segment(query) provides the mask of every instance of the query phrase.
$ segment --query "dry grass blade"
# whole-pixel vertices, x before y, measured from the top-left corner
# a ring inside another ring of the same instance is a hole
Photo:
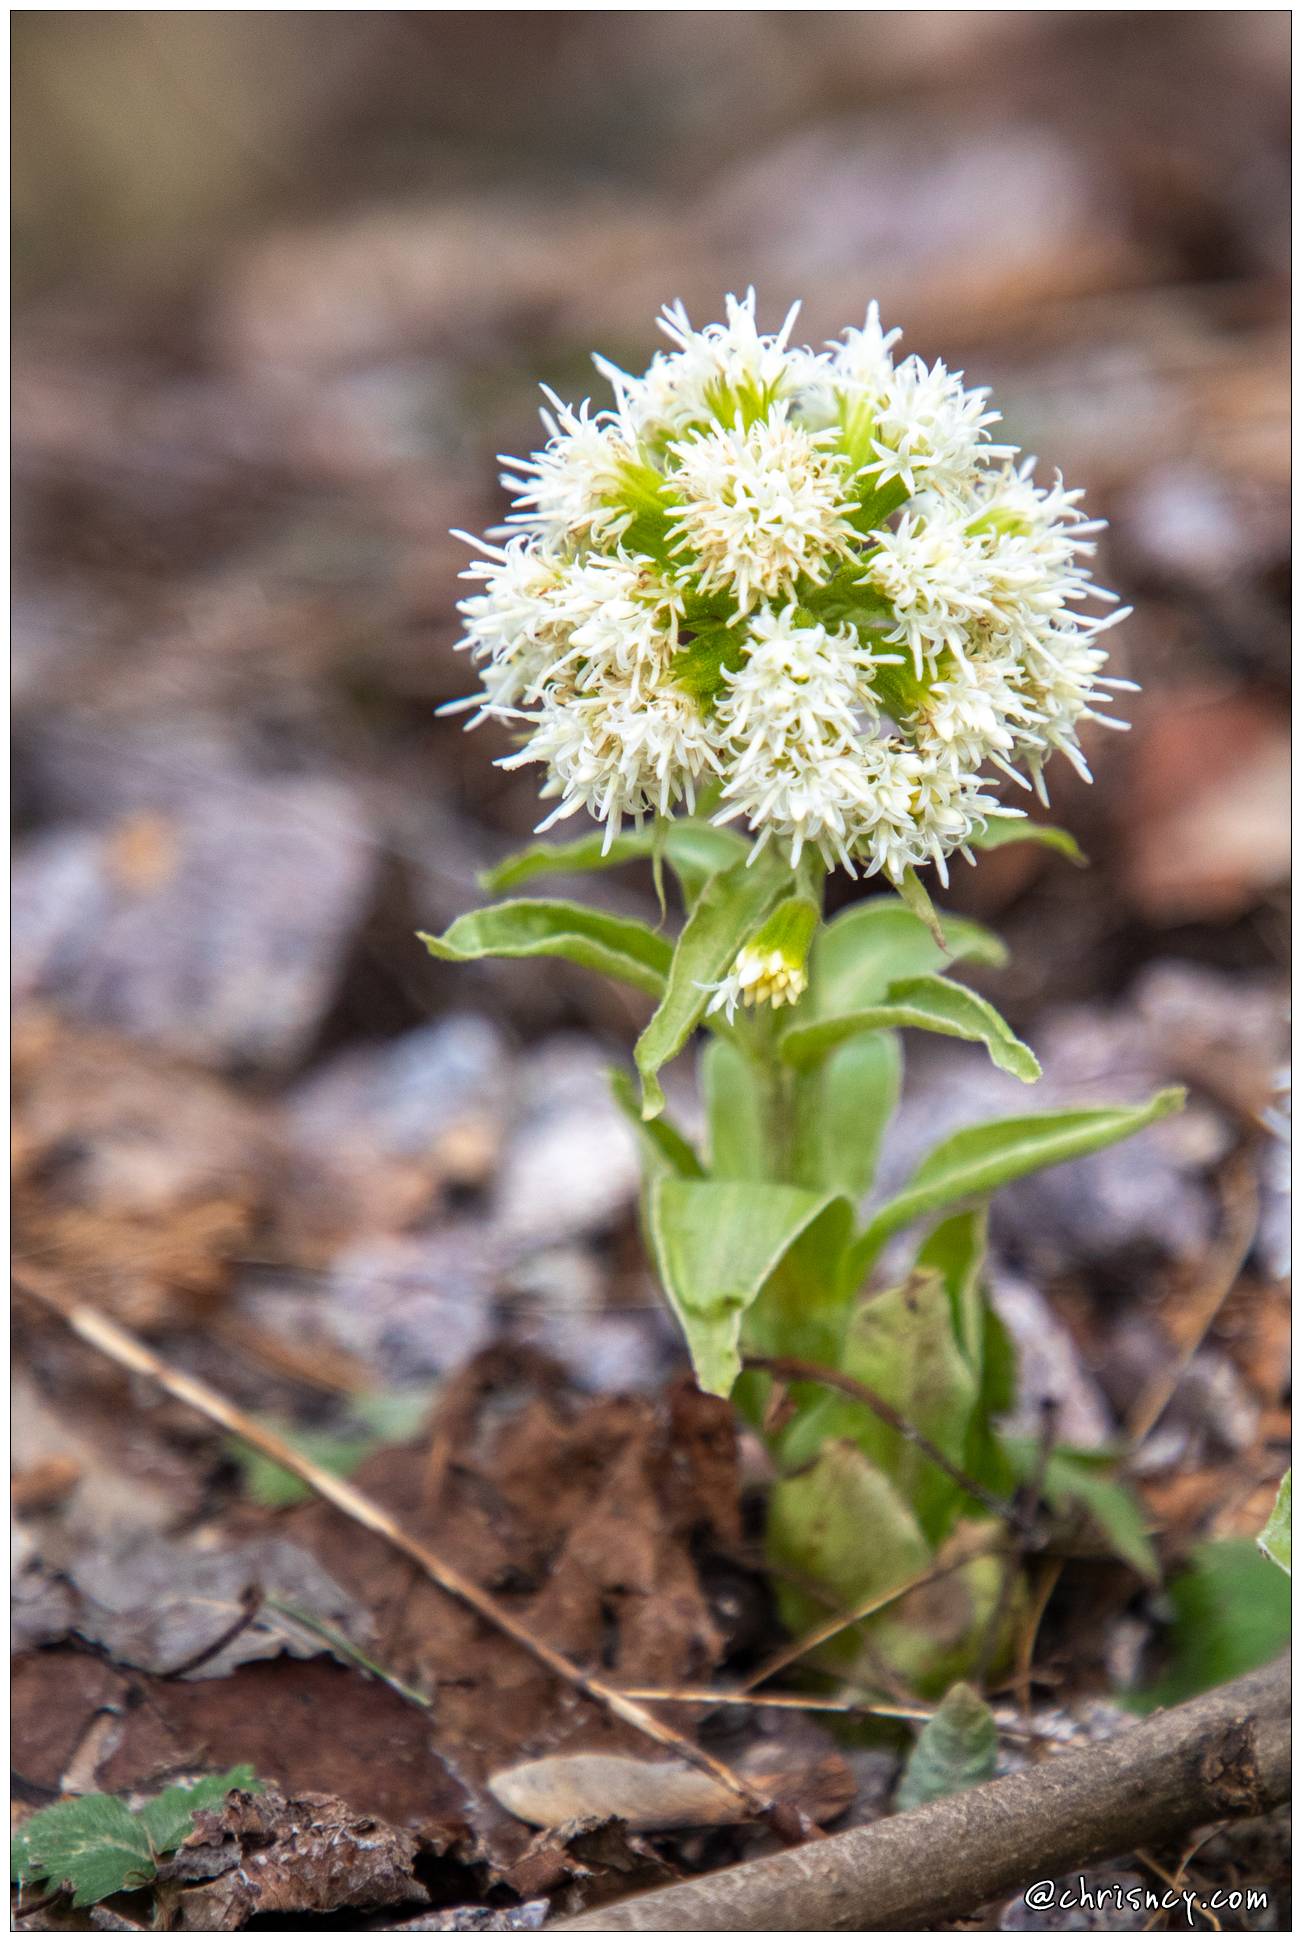
[[[211,1387],[170,1366],[134,1336],[91,1307],[68,1302],[25,1274],[14,1285],[59,1315],[77,1336],[119,1365],[154,1382],[171,1397],[253,1447],[293,1475],[342,1514],[388,1543],[441,1589],[519,1645],[557,1677],[643,1735],[712,1776],[760,1816],[768,1815],[775,1805],[738,1774],[619,1691],[586,1674],[582,1668],[540,1638],[485,1591],[408,1533],[379,1505],[345,1480],[331,1474],[242,1412]]]
[[[883,1610],[907,1595],[940,1580],[979,1558],[998,1554],[1003,1547],[988,1542],[959,1550],[954,1556],[915,1575],[843,1612],[835,1614],[774,1654],[739,1685],[736,1697],[753,1691],[764,1682],[803,1658],[846,1629]]]
[[[909,1706],[844,1697],[794,1694],[771,1694],[689,1687],[685,1688],[623,1688],[625,1696],[643,1702],[717,1707],[737,1705],[756,1708],[771,1708],[807,1712],[820,1712],[925,1722],[933,1718],[934,1708],[923,1706]]]

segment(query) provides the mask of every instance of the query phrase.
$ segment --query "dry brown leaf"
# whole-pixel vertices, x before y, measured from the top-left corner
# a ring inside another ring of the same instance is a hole
[[[500,1771],[487,1782],[498,1802],[519,1819],[542,1828],[563,1827],[566,1823],[615,1818],[635,1832],[652,1833],[684,1828],[732,1825],[747,1819],[745,1805],[709,1775],[676,1762],[648,1761],[613,1754],[575,1753],[547,1757]],[[816,1820],[830,1819],[847,1806],[854,1793],[854,1777],[835,1754],[809,1767],[782,1773],[748,1773],[755,1787],[772,1798],[805,1807]]]
[[[160,1872],[161,1896],[169,1911],[169,1927],[186,1932],[223,1931],[245,1926],[254,1917],[291,1913],[327,1914],[341,1908],[364,1909],[424,1902],[429,1895],[412,1870],[421,1843],[413,1833],[356,1811],[336,1796],[310,1793],[289,1797],[274,1789],[258,1794],[235,1792],[222,1807],[198,1813],[193,1833]]]

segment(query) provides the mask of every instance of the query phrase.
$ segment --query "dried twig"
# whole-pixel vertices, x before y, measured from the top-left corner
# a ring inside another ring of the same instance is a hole
[[[1111,1855],[1173,1838],[1208,1822],[1260,1815],[1287,1798],[1290,1782],[1289,1731],[1290,1669],[1286,1658],[1171,1711],[1159,1713],[1105,1742],[799,1849],[765,1857],[551,1925],[556,1930],[600,1932],[804,1932],[927,1929],[977,1908],[989,1900]]]
[[[1259,1199],[1249,1160],[1242,1158],[1225,1175],[1222,1202],[1226,1216],[1226,1230],[1213,1255],[1192,1304],[1192,1315],[1185,1325],[1178,1351],[1157,1373],[1139,1397],[1128,1426],[1128,1439],[1133,1449],[1143,1443],[1161,1419],[1181,1379],[1236,1284],[1256,1236],[1260,1212]]]
[[[924,1723],[933,1717],[935,1709],[927,1706],[908,1706],[841,1696],[754,1693],[743,1690],[724,1690],[708,1688],[630,1688],[622,1688],[626,1697],[645,1702],[718,1708],[737,1705],[759,1709],[768,1707],[799,1711],[838,1713],[904,1720]]]
[[[1034,1470],[1030,1478],[1015,1494],[1016,1533],[1013,1545],[1006,1558],[997,1597],[985,1629],[975,1667],[974,1682],[984,1687],[1022,1570],[1035,1542],[1036,1521],[1056,1438],[1058,1404],[1054,1398],[1042,1398],[1040,1405],[1040,1429]]]
[[[1012,1689],[1023,1720],[1029,1720],[1031,1706],[1031,1691],[1034,1680],[1034,1654],[1043,1617],[1064,1568],[1064,1559],[1048,1558],[1043,1561],[1028,1616],[1018,1643]]]
[[[588,1675],[581,1667],[534,1634],[525,1623],[432,1550],[405,1532],[379,1504],[315,1463],[225,1399],[218,1391],[166,1363],[133,1335],[90,1306],[70,1302],[26,1275],[14,1279],[19,1290],[58,1314],[76,1335],[120,1366],[152,1380],[169,1395],[254,1448],[299,1479],[318,1496],[410,1560],[438,1587],[511,1639],[557,1677],[631,1727],[711,1775],[759,1816],[771,1814],[774,1804],[737,1773],[619,1691]]]
[[[833,1615],[769,1657],[737,1686],[736,1693],[745,1695],[850,1627],[887,1608],[909,1594],[940,1580],[979,1558],[998,1554],[1003,1547],[988,1541],[958,1549],[950,1558],[929,1567],[883,1592],[867,1598],[854,1607]]]
[[[898,1704],[880,1700],[875,1696],[858,1696],[852,1691],[831,1695],[782,1693],[776,1694],[724,1691],[708,1688],[675,1688],[623,1687],[625,1696],[646,1702],[704,1707],[714,1710],[730,1706],[843,1715],[850,1718],[878,1718],[924,1725],[936,1715],[937,1707],[921,1704]],[[1060,1752],[1063,1745],[1061,1738],[1028,1725],[1017,1725],[995,1715],[998,1736],[1018,1744]]]

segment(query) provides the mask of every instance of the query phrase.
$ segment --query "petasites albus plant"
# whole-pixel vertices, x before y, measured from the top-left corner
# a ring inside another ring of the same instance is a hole
[[[662,319],[670,343],[637,378],[596,360],[614,395],[609,409],[572,408],[548,393],[547,444],[504,476],[514,507],[493,541],[477,541],[461,611],[480,690],[460,707],[514,725],[519,745],[502,766],[537,764],[552,810],[538,828],[584,813],[602,827],[569,843],[537,843],[488,874],[491,892],[646,857],[675,878],[683,913],[676,934],[579,903],[530,896],[491,904],[424,942],[440,958],[562,956],[625,981],[656,1001],[617,1093],[642,1135],[647,1239],[703,1389],[737,1400],[767,1439],[776,1468],[768,1535],[789,1622],[862,1605],[980,1543],[1030,1456],[995,1428],[1011,1399],[1011,1356],[982,1290],[987,1200],[1004,1183],[1119,1141],[1179,1105],[1176,1091],[1134,1105],[1041,1113],[968,1128],[941,1142],[897,1193],[872,1202],[876,1165],[900,1091],[902,1031],[933,1031],[982,1044],[999,1067],[1029,1084],[1039,1064],[990,1004],[950,974],[961,960],[998,965],[1003,947],[975,923],[938,916],[916,872],[1023,837],[1075,853],[1071,840],[996,792],[1009,783],[1045,796],[1044,769],[1056,751],[1088,778],[1077,735],[1084,722],[1109,723],[1104,631],[1126,614],[1089,576],[1094,533],[1079,498],[991,435],[999,414],[943,365],[895,359],[876,312],[821,352],[757,328],[753,292],[701,331],[675,306]],[[985,1554],[950,1573],[943,1622],[905,1597],[850,1635],[869,1684],[889,1673],[927,1689],[963,1671],[1015,1606],[999,1559]],[[1107,1472],[1058,1453],[1039,1479],[1050,1500],[1078,1496],[1141,1570],[1150,1562],[1142,1531]],[[704,1140],[698,1148],[667,1120],[659,1073],[703,1029]],[[838,869],[884,886],[825,922],[824,883]],[[914,1263],[883,1286],[878,1261],[916,1228]]]

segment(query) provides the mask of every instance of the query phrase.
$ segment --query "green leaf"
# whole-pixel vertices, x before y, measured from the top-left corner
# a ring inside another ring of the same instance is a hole
[[[922,1163],[907,1186],[876,1213],[847,1262],[847,1271],[861,1279],[884,1241],[895,1232],[934,1210],[991,1192],[1010,1181],[1112,1145],[1180,1108],[1186,1096],[1182,1087],[1164,1089],[1141,1106],[1060,1111],[993,1122],[961,1130],[940,1144]]]
[[[953,1685],[939,1708],[924,1727],[907,1762],[894,1802],[897,1811],[905,1811],[986,1782],[995,1775],[998,1747],[998,1733],[994,1716],[986,1702],[966,1683]]]
[[[607,847],[603,830],[563,843],[537,842],[507,856],[497,864],[479,873],[479,884],[491,894],[500,895],[544,875],[585,873],[616,868],[629,862],[651,857],[655,835],[650,827],[617,835]]]
[[[854,1209],[842,1195],[830,1196],[825,1214],[801,1232],[762,1289],[760,1297],[743,1319],[742,1344],[744,1353],[794,1356],[819,1365],[835,1363],[844,1333],[847,1306],[842,1269],[843,1257],[854,1230]]]
[[[911,495],[903,479],[895,477],[880,485],[869,475],[860,484],[860,504],[850,516],[850,523],[861,533],[868,533],[876,529]],[[876,454],[871,443],[873,429],[861,413],[856,429],[847,429],[847,442],[854,441],[850,446],[851,451],[864,451],[864,463],[870,463]]]
[[[1009,1335],[987,1299],[983,1285],[989,1214],[984,1203],[940,1222],[925,1239],[917,1253],[917,1267],[940,1272],[949,1296],[953,1328],[962,1353],[977,1380],[977,1397],[969,1419],[968,1437],[960,1466],[972,1477],[1004,1498],[1012,1492],[1012,1468],[992,1426],[1014,1406],[1016,1383],[1016,1357]]]
[[[998,817],[975,827],[967,840],[971,846],[984,851],[994,850],[1015,842],[1028,841],[1040,844],[1057,852],[1079,867],[1087,866],[1088,860],[1075,839],[1067,830],[1053,825],[1035,822],[1028,818]]]
[[[949,1293],[938,1271],[924,1268],[901,1285],[867,1297],[856,1306],[847,1327],[839,1361],[840,1370],[868,1387],[958,1466],[962,1467],[977,1393],[977,1377],[955,1340]],[[889,1478],[933,1545],[944,1536],[964,1500],[961,1491],[931,1458],[859,1402],[831,1389],[800,1411],[783,1445],[783,1463],[795,1467],[813,1458],[824,1439],[853,1439],[864,1455]]]
[[[947,948],[945,931],[928,892],[914,869],[910,868],[903,873],[897,885],[898,892],[905,905],[924,925],[939,949],[944,952]]]
[[[643,923],[561,900],[521,899],[489,907],[460,916],[441,937],[417,933],[433,957],[462,963],[488,957],[525,958],[540,956],[560,957],[622,980],[658,998],[663,991],[673,952],[669,941]]]
[[[221,1775],[205,1776],[192,1783],[173,1786],[143,1805],[137,1812],[137,1818],[144,1827],[155,1855],[161,1856],[179,1847],[192,1831],[195,1814],[202,1809],[219,1807],[233,1789],[255,1793],[263,1790],[250,1765],[240,1765]]]
[[[687,1178],[703,1178],[704,1169],[695,1149],[685,1135],[662,1114],[653,1121],[643,1121],[637,1094],[630,1075],[621,1068],[613,1068],[607,1076],[615,1102],[633,1126],[639,1141],[645,1173],[648,1177],[666,1169]]]
[[[1131,1700],[1140,1711],[1175,1704],[1260,1666],[1284,1650],[1290,1637],[1291,1587],[1289,1580],[1259,1551],[1252,1538],[1208,1542],[1194,1549],[1188,1568],[1166,1587],[1172,1611],[1168,1666],[1159,1684]]]
[[[1258,1535],[1257,1543],[1264,1555],[1291,1577],[1291,1468],[1283,1478],[1271,1513],[1266,1525]]]
[[[772,850],[734,864],[708,879],[681,933],[669,967],[662,1001],[635,1046],[635,1059],[643,1081],[643,1113],[650,1118],[663,1108],[664,1097],[655,1074],[682,1049],[704,1014],[710,995],[707,986],[718,983],[730,968],[739,951],[790,888],[792,872]]]
[[[121,1891],[146,1885],[156,1875],[155,1859],[145,1827],[122,1801],[109,1795],[93,1794],[59,1802],[33,1815],[20,1832],[10,1859],[13,1878],[26,1882],[44,1882],[55,1891],[65,1884],[71,1889],[74,1906],[85,1907]]]
[[[1040,1077],[1040,1062],[987,1001],[966,988],[934,974],[894,981],[888,988],[884,1001],[876,1006],[801,1022],[798,1017],[783,1035],[780,1044],[783,1060],[802,1068],[815,1063],[837,1045],[856,1035],[883,1029],[914,1028],[984,1044],[995,1065],[1028,1083]]]
[[[750,853],[750,843],[735,830],[695,819],[679,818],[669,824],[665,842],[666,854],[679,880],[688,907],[695,904],[705,885],[712,876],[746,860]]]
[[[810,988],[800,1006],[800,1023],[855,1012],[883,1003],[891,985],[900,980],[926,975],[964,958],[998,966],[1006,960],[1006,951],[998,939],[980,926],[958,918],[946,918],[946,949],[939,948],[925,926],[895,895],[865,899],[834,918],[816,939],[811,956]]]
[[[844,1221],[848,1211],[840,1198],[773,1183],[685,1180],[664,1175],[651,1181],[648,1196],[648,1228],[661,1280],[686,1336],[699,1386],[708,1393],[728,1396],[740,1369],[739,1343],[743,1316],[793,1245],[818,1222],[838,1211]]]
[[[770,1495],[767,1544],[769,1559],[801,1580],[826,1590],[834,1609],[844,1610],[891,1589],[927,1568],[933,1555],[917,1523],[889,1480],[865,1457],[853,1440],[825,1442],[811,1466],[779,1481]],[[798,1631],[826,1612],[778,1580],[778,1596],[783,1621]]]
[[[1146,1531],[1141,1507],[1130,1489],[1112,1474],[1118,1460],[1111,1452],[1058,1447],[1053,1450],[1044,1471],[1042,1494],[1053,1510],[1062,1517],[1083,1509],[1115,1556],[1125,1562],[1150,1584],[1161,1583],[1161,1567]],[[1036,1473],[1040,1459],[1035,1440],[1002,1438],[1003,1447],[1019,1480],[1026,1481]]]
[[[954,1335],[972,1370],[980,1377],[984,1358],[984,1304],[980,1283],[985,1261],[988,1233],[988,1216],[984,1207],[964,1211],[939,1223],[926,1238],[916,1255],[919,1269],[934,1268],[942,1277],[949,1297]]]
[[[1009,1331],[989,1302],[984,1301],[983,1308],[980,1417],[987,1425],[1010,1412],[1015,1405],[1017,1382],[1017,1353]]]
[[[783,1624],[796,1634],[818,1621],[893,1592],[938,1560],[896,1489],[851,1441],[826,1443],[811,1468],[781,1480],[770,1495],[767,1552],[778,1569],[774,1583]],[[957,1568],[943,1580],[943,1590],[919,1591],[844,1632],[817,1656],[846,1666],[857,1681],[880,1690],[884,1667],[919,1693],[942,1689],[969,1669],[999,1602],[1004,1569],[1001,1558],[985,1555]],[[966,1551],[987,1527],[993,1544],[1001,1536],[998,1526],[965,1525],[947,1542]],[[942,1546],[941,1561],[954,1553]],[[815,1599],[803,1587],[822,1593]]]
[[[648,825],[639,830],[619,834],[606,849],[604,833],[599,831],[565,843],[538,842],[510,856],[481,874],[480,881],[488,891],[498,895],[547,874],[575,874],[608,869],[653,856],[656,842],[655,825]],[[679,817],[662,826],[665,853],[683,885],[685,895],[690,903],[707,877],[745,856],[748,845],[737,832],[692,818]]]
[[[701,1074],[707,1118],[711,1176],[717,1179],[764,1180],[768,1170],[761,1081],[755,1065],[734,1042],[715,1037],[704,1047]]]
[[[241,1470],[244,1492],[251,1502],[268,1509],[281,1509],[310,1500],[313,1494],[305,1483],[257,1449],[231,1437],[226,1448]],[[285,1437],[298,1452],[332,1474],[342,1477],[351,1476],[375,1446],[374,1439],[363,1436],[338,1436],[323,1432],[305,1431],[277,1419],[266,1421],[266,1427]]]
[[[884,1133],[899,1100],[902,1061],[899,1042],[894,1034],[880,1031],[854,1038],[838,1048],[814,1070],[800,1073],[797,1081],[795,1173],[799,1185],[841,1192],[857,1204],[871,1188]]]
[[[689,644],[674,655],[669,668],[669,676],[676,685],[700,704],[709,705],[725,686],[725,673],[738,671],[745,664],[746,650],[744,635],[737,627],[723,622],[703,625]]]
[[[250,1766],[238,1766],[223,1775],[206,1776],[191,1784],[172,1786],[134,1812],[117,1797],[94,1793],[62,1801],[33,1815],[16,1834],[11,1845],[11,1879],[27,1884],[44,1882],[52,1891],[68,1885],[76,1907],[88,1906],[117,1893],[145,1886],[155,1877],[157,1859],[179,1846],[192,1830],[195,1811],[220,1804],[234,1787],[254,1793],[262,1790]]]

